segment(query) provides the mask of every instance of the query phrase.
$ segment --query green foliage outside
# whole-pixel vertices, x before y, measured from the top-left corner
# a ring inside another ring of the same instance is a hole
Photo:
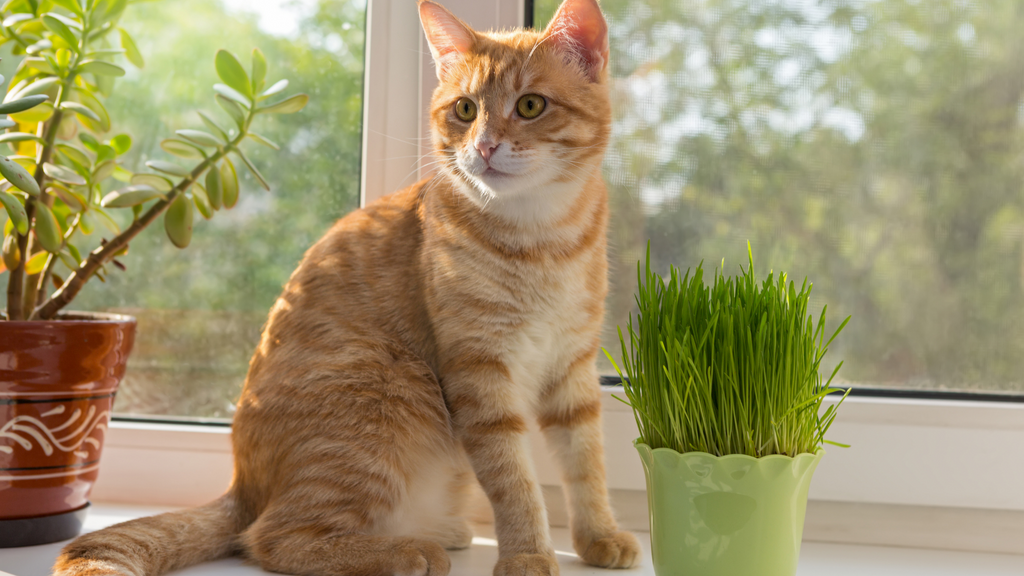
[[[734,0],[603,0],[610,28],[614,133],[604,172],[612,194],[612,285],[604,346],[615,349],[615,325],[624,325],[633,306],[633,268],[650,238],[655,271],[725,260],[726,274],[745,261],[744,242],[752,241],[759,270],[780,269],[815,280],[814,308],[826,303],[834,318],[854,317],[833,353],[846,359],[842,380],[862,385],[1024,392],[1024,131],[1024,3],[1008,0],[968,3],[957,0],[837,0],[829,2]],[[537,2],[537,27],[544,26],[559,3],[548,0]]]
[[[162,225],[149,228],[131,243],[129,253],[121,258],[128,271],[113,270],[104,283],[91,281],[75,301],[73,309],[127,311],[139,317],[139,340],[115,408],[121,412],[227,417],[238,393],[267,312],[303,253],[336,219],[358,205],[364,14],[363,2],[323,0],[314,5],[295,37],[278,37],[263,32],[252,15],[227,11],[220,2],[201,0],[132,2],[120,23],[132,33],[147,66],[118,80],[117,91],[105,103],[117,122],[112,131],[132,134],[135,146],[121,161],[131,170],[141,169],[148,159],[174,159],[160,148],[160,140],[180,129],[201,126],[197,108],[225,120],[208,87],[219,81],[212,57],[220,47],[245,56],[258,45],[272,64],[272,75],[290,79],[289,91],[310,94],[310,104],[297,115],[261,117],[258,132],[281,146],[280,152],[254,144],[245,150],[271,185],[268,193],[240,165],[241,191],[237,206],[208,221],[196,218],[190,246],[183,251],[169,243]]]
[[[1,123],[10,130],[0,137],[15,154],[0,159],[0,170],[7,182],[0,196],[9,219],[4,231],[3,264],[8,271],[7,320],[54,320],[91,279],[105,280],[112,267],[125,268],[116,257],[125,255],[137,235],[161,219],[168,239],[179,249],[189,246],[196,212],[208,220],[218,211],[235,207],[239,195],[238,171],[244,167],[268,192],[269,185],[241,146],[252,141],[278,151],[279,145],[251,130],[259,115],[297,113],[309,102],[306,94],[285,95],[288,80],[267,81],[268,63],[262,51],[253,48],[249,70],[230,51],[219,49],[214,59],[219,81],[212,86],[218,106],[227,114],[226,122],[198,111],[204,130],[182,129],[159,143],[164,151],[190,162],[155,160],[145,162],[147,170],[132,173],[117,161],[131,149],[132,139],[125,133],[104,140],[114,121],[101,101],[116,90],[114,79],[125,75],[127,71],[112,60],[121,55],[141,69],[145,62],[129,32],[117,26],[129,1],[115,0],[41,2],[33,0],[11,0],[0,13],[3,39],[21,59],[0,112],[10,116]],[[108,36],[117,31],[120,48],[115,48]],[[124,210],[122,225],[117,222],[116,210]]]

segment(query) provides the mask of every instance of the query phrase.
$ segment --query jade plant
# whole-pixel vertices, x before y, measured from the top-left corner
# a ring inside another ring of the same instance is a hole
[[[638,264],[637,316],[628,318],[627,339],[619,328],[622,368],[608,355],[623,381],[627,404],[632,407],[642,442],[653,448],[670,448],[678,452],[703,452],[718,456],[741,454],[758,457],[774,454],[793,455],[816,452],[825,443],[838,444],[824,439],[842,400],[821,410],[825,396],[843,391],[830,385],[843,363],[838,363],[827,380],[822,378],[821,363],[830,345],[849,321],[847,317],[826,341],[826,306],[815,321],[808,311],[811,287],[806,278],[799,290],[782,274],[771,273],[758,283],[748,243],[749,266],[736,277],[727,277],[717,269],[709,286],[705,283],[703,263],[683,275],[672,265],[667,281],[651,270],[649,245],[645,266]]]
[[[245,139],[276,149],[278,145],[250,130],[257,115],[295,113],[308,103],[307,94],[283,95],[289,81],[283,79],[267,87],[267,62],[260,50],[254,48],[249,72],[228,50],[217,51],[214,64],[222,83],[214,84],[215,100],[228,119],[220,122],[207,112],[197,112],[205,130],[184,129],[160,143],[164,151],[192,163],[188,166],[158,159],[146,162],[149,172],[130,172],[121,162],[133,141],[127,134],[109,135],[113,122],[102,101],[114,91],[114,80],[125,74],[120,58],[141,69],[145,63],[129,32],[118,26],[129,0],[9,0],[0,7],[0,44],[11,44],[14,56],[21,57],[0,110],[0,142],[10,146],[14,154],[0,158],[0,200],[7,215],[4,231],[2,268],[8,270],[7,320],[46,320],[55,318],[94,276],[104,282],[110,266],[125,268],[117,258],[126,253],[133,238],[162,216],[167,237],[180,249],[190,244],[195,210],[208,220],[219,210],[234,207],[240,191],[236,162],[243,164],[261,186],[269,190],[267,182],[240,147]],[[127,211],[124,218],[114,217],[119,210]]]

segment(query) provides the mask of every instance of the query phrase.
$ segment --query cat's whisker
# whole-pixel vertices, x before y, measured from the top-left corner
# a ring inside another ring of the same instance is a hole
[[[576,147],[568,146],[559,146],[557,151],[587,149],[596,148],[602,146],[601,144],[591,144],[593,145],[581,146],[574,146]]]
[[[380,135],[390,139],[394,140],[408,144],[414,144],[419,145],[421,141],[430,140],[430,136],[423,137],[407,138],[402,138],[394,136],[378,130],[368,129],[372,133]]]
[[[570,175],[576,178],[582,182],[586,181],[585,174],[582,174],[577,171],[573,170],[567,170],[561,167],[558,172],[562,175]],[[589,166],[575,166],[575,168],[589,168]]]
[[[427,164],[423,167],[432,167],[439,166],[440,168],[429,181],[433,183],[446,173],[450,173],[452,168],[455,167],[457,161],[454,156],[448,157],[442,156]]]
[[[547,35],[534,44],[527,56],[520,70],[520,76],[521,78],[526,68],[539,46],[559,32],[556,31],[556,33],[551,35]]]
[[[582,187],[587,183],[587,181],[571,173],[563,172],[558,176],[564,176],[569,178],[573,182]]]
[[[413,158],[420,160],[432,156],[433,152],[427,152],[429,153],[411,155],[397,156],[393,156],[387,157],[381,160],[393,160]]]
[[[404,184],[409,178],[411,176],[417,172],[426,170],[450,162],[450,159],[446,158],[435,158],[429,162],[424,163],[420,163],[409,172],[400,182]],[[427,158],[433,155],[433,152],[416,157],[420,160]],[[432,183],[443,171],[438,170],[431,179]]]
[[[584,164],[569,164],[573,168],[583,171],[583,170],[592,169],[593,167],[592,165]],[[564,172],[569,172],[563,168],[561,170]],[[579,174],[580,177],[583,177],[583,174]],[[574,170],[572,173],[577,174]]]

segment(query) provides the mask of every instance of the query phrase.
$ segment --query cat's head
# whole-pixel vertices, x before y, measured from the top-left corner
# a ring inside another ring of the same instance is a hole
[[[610,106],[608,90],[608,28],[596,0],[565,0],[545,31],[523,30],[490,33],[475,31],[436,2],[421,0],[419,5],[421,20],[435,64],[440,84],[433,95],[430,111],[433,143],[440,160],[438,168],[462,184],[466,193],[484,202],[542,194],[552,195],[573,193],[598,170],[610,134]]]

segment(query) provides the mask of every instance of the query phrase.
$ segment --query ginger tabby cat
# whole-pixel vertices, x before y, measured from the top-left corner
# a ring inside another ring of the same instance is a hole
[[[440,81],[429,108],[439,174],[347,215],[308,251],[274,306],[251,364],[232,428],[236,471],[228,493],[206,506],[127,522],[78,538],[64,549],[53,571],[61,576],[153,575],[237,553],[270,571],[317,576],[447,575],[451,563],[445,550],[469,547],[473,533],[464,517],[465,496],[476,476],[493,505],[499,549],[495,576],[558,575],[541,492],[525,447],[526,420],[536,417],[561,463],[575,549],[586,563],[615,568],[634,567],[641,553],[636,537],[617,528],[606,492],[596,357],[607,288],[606,252],[607,198],[599,169],[610,132],[607,26],[595,0],[565,0],[546,31],[476,32],[435,2],[420,1],[419,11]]]

